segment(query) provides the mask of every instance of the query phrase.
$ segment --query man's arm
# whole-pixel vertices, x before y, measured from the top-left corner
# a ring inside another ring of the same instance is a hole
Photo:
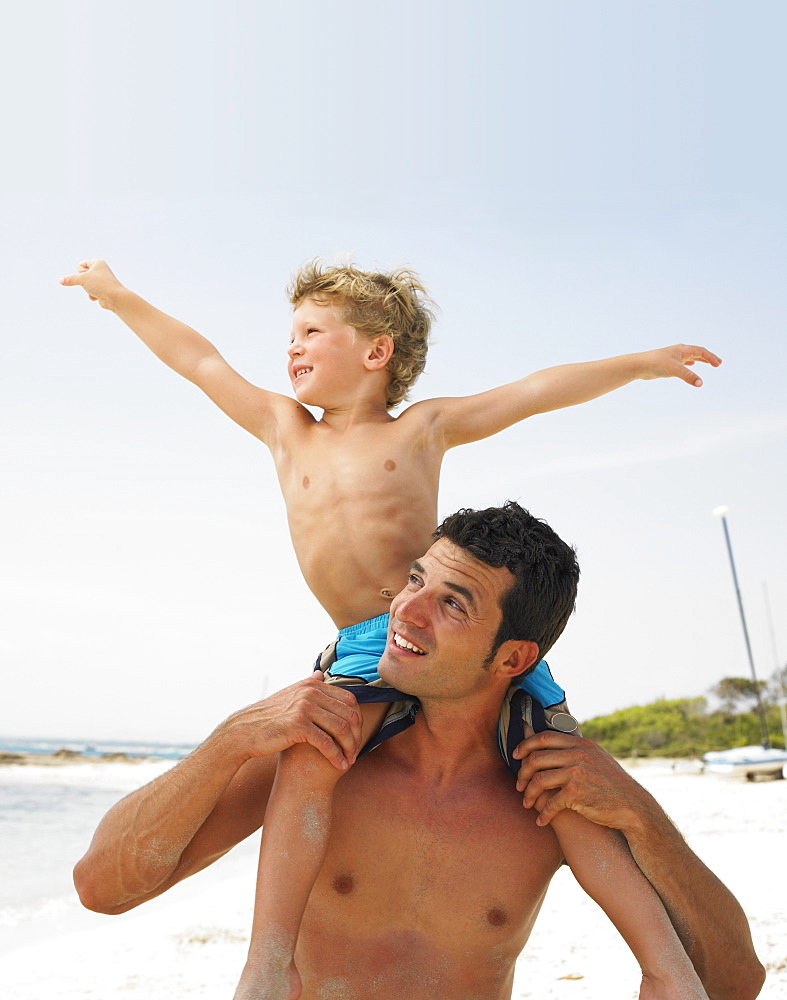
[[[537,808],[539,825],[547,825],[564,809],[573,810],[596,824],[618,830],[624,835],[636,863],[657,892],[711,1000],[752,1000],[760,993],[765,973],[754,951],[748,922],[736,898],[690,849],[652,795],[637,783],[608,753],[588,739],[553,732],[543,732],[524,740],[513,756],[523,759],[516,787],[524,793],[524,806]]]
[[[89,260],[79,263],[78,272],[60,279],[63,285],[83,287],[92,301],[98,301],[102,307],[115,313],[159,359],[179,374],[199,387],[234,421],[265,442],[269,444],[277,423],[285,413],[300,411],[304,417],[309,413],[293,399],[253,386],[229,365],[211,342],[190,327],[158,309],[122,285],[104,261]]]
[[[168,890],[171,886],[211,864],[261,825],[275,774],[278,752],[297,743],[310,743],[341,771],[353,763],[361,744],[361,721],[354,695],[342,687],[324,684],[322,672],[317,673],[229,717],[187,758],[149,784],[125,797],[101,820],[87,853],[76,865],[73,879],[84,906],[108,914],[122,913]]]
[[[722,360],[704,348],[690,345],[676,345],[653,351],[620,356],[598,361],[565,365],[539,371],[514,382],[473,396],[430,400],[413,406],[434,409],[448,448],[486,438],[530,416],[583,403],[615,390],[635,380],[677,377],[691,385],[702,386],[702,379],[689,368],[698,360],[717,367]]]

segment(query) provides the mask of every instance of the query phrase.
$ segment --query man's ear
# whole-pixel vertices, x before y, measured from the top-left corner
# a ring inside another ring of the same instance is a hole
[[[390,360],[394,351],[394,343],[391,335],[383,335],[370,342],[365,364],[368,370],[377,370],[384,369]]]
[[[508,640],[502,644],[495,655],[494,662],[498,674],[512,679],[523,674],[531,667],[539,661],[540,655],[538,644],[532,641],[518,640]]]

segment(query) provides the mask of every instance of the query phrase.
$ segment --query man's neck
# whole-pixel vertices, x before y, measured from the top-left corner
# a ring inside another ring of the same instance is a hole
[[[439,785],[460,780],[472,780],[475,776],[488,774],[489,767],[500,762],[497,741],[497,730],[501,701],[500,697],[480,703],[469,699],[461,704],[436,700],[423,701],[413,726],[389,744],[391,751],[400,754],[404,762],[420,775],[425,782]]]

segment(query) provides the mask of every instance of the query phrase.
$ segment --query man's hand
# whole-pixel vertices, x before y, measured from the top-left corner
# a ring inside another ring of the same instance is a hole
[[[688,367],[699,361],[718,367],[722,362],[719,357],[702,347],[690,345],[680,344],[639,354],[643,366],[643,372],[639,377],[645,380],[667,377],[677,377],[692,385],[699,387],[703,384],[702,378]]]
[[[275,754],[297,743],[309,743],[338,769],[345,770],[354,762],[361,747],[361,718],[354,695],[348,689],[324,683],[324,674],[317,669],[312,676],[296,683],[232,715],[219,726],[214,735],[222,741],[229,740],[239,753],[248,759]]]
[[[112,309],[113,296],[123,287],[106,263],[101,260],[87,260],[79,263],[77,273],[61,278],[60,284],[67,286],[82,286],[87,293],[91,301],[98,301],[102,308]]]
[[[521,742],[512,755],[522,761],[516,787],[524,793],[524,805],[538,810],[537,825],[545,826],[563,809],[572,809],[597,824],[622,831],[635,862],[656,891],[709,997],[715,1000],[753,1000],[761,990],[765,973],[754,951],[746,915],[730,892],[690,849],[654,798],[621,768],[609,754],[590,740],[553,731],[537,733]],[[687,997],[695,994],[680,992]]]
[[[610,754],[588,739],[552,731],[545,731],[526,738],[514,751],[513,756],[522,761],[517,781],[517,790],[524,792],[524,807],[535,808],[539,814],[536,823],[544,827],[563,809],[572,809],[596,824],[624,831],[638,820],[638,816],[647,812],[651,796],[634,780],[630,777]]]
[[[354,762],[361,742],[361,720],[354,696],[345,689],[325,684],[321,672],[228,717],[194,752],[153,781],[120,800],[104,817],[84,858],[75,866],[74,879],[82,902],[86,907],[105,913],[125,912],[214,862],[262,824],[276,769],[276,753],[298,742],[310,743],[341,771]]]

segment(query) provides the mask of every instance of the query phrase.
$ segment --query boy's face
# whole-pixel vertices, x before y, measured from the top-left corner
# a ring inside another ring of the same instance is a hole
[[[288,352],[288,372],[296,398],[306,405],[324,407],[330,403],[338,390],[355,385],[359,375],[359,366],[363,367],[363,359],[368,351],[369,342],[352,327],[343,322],[334,306],[305,299],[294,309],[291,342]]]

